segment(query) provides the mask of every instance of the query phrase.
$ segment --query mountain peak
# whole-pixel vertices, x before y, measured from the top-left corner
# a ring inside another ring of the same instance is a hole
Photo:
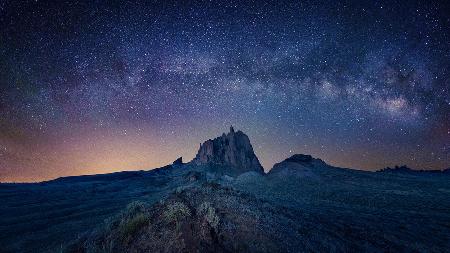
[[[258,159],[254,153],[253,148],[247,135],[241,131],[235,131],[232,125],[229,133],[225,134],[212,140],[210,139],[201,144],[196,157],[191,161],[196,164],[217,164],[231,166],[238,169],[242,172],[253,171],[264,173],[264,171]]]

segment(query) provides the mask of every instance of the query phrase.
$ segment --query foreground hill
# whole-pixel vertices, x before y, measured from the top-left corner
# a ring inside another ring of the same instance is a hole
[[[178,160],[172,165],[150,171],[126,172],[103,175],[65,178],[38,184],[0,185],[0,214],[0,252],[244,252],[319,252],[328,251],[425,252],[445,252],[450,246],[450,177],[444,174],[373,173],[333,167],[320,160],[307,155],[295,155],[278,164],[267,174],[261,173],[260,168],[253,158],[251,145],[232,146],[225,138],[214,142],[193,161],[185,164]],[[242,168],[243,163],[252,165]]]

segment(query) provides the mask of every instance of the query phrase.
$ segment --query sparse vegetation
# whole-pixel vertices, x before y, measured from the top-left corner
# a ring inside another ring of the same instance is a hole
[[[191,212],[189,208],[184,204],[180,202],[175,202],[170,204],[169,204],[165,210],[163,215],[165,219],[169,222],[176,222],[184,218],[191,216]]]
[[[215,209],[211,204],[210,202],[204,202],[199,206],[198,211],[199,215],[201,215],[205,217],[205,219],[212,228],[213,228],[217,233],[220,220],[219,216],[216,213]]]
[[[120,237],[125,241],[127,240],[137,232],[148,223],[149,219],[148,215],[142,214],[137,214],[137,215],[129,220],[127,220],[122,223],[121,224],[119,228]]]

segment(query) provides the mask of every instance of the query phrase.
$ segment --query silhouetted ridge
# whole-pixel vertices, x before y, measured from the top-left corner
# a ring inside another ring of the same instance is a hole
[[[314,158],[310,155],[298,154],[296,154],[284,160],[287,162],[307,163],[312,161],[313,159]]]
[[[418,173],[427,173],[425,174],[439,173],[450,174],[450,168],[442,170],[427,170],[419,169],[421,170],[412,169],[406,166],[407,165],[403,165],[401,166],[395,166],[394,168],[388,167],[382,169],[377,171],[377,172],[392,173],[407,173],[411,174]]]
[[[235,132],[232,126],[228,134],[223,133],[223,135],[212,140],[208,140],[201,144],[198,152],[196,156],[191,162],[195,164],[217,164],[231,166],[237,168],[242,172],[253,171],[264,173],[264,170],[255,154],[249,139],[247,135],[240,131]]]
[[[310,155],[299,154],[295,154],[290,157],[279,163],[275,164],[268,174],[270,176],[278,175],[286,178],[295,176],[296,177],[316,177],[316,171],[329,168],[334,168],[323,161],[321,159],[315,158]]]

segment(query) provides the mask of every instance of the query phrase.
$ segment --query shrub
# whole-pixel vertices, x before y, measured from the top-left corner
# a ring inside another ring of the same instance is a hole
[[[149,206],[147,203],[140,201],[134,201],[129,204],[128,204],[124,213],[130,216],[133,216],[138,213],[146,212],[147,209],[148,211]]]
[[[217,215],[214,207],[208,202],[203,202],[198,209],[198,213],[205,216],[205,219],[212,228],[217,232],[220,219],[218,215]]]
[[[182,218],[191,216],[191,212],[189,208],[184,204],[180,202],[176,202],[169,204],[163,214],[164,218],[169,222],[173,222],[174,221],[176,222]]]
[[[120,234],[121,239],[125,241],[137,232],[142,228],[149,222],[149,218],[146,214],[142,213],[138,214],[132,218],[123,222],[119,228]]]
[[[117,234],[121,240],[125,242],[129,240],[132,236],[146,225],[147,225],[150,219],[148,211],[148,204],[144,202],[140,201],[134,201],[127,205],[126,209],[117,216],[112,220],[106,223],[106,230],[112,230],[117,226]]]

